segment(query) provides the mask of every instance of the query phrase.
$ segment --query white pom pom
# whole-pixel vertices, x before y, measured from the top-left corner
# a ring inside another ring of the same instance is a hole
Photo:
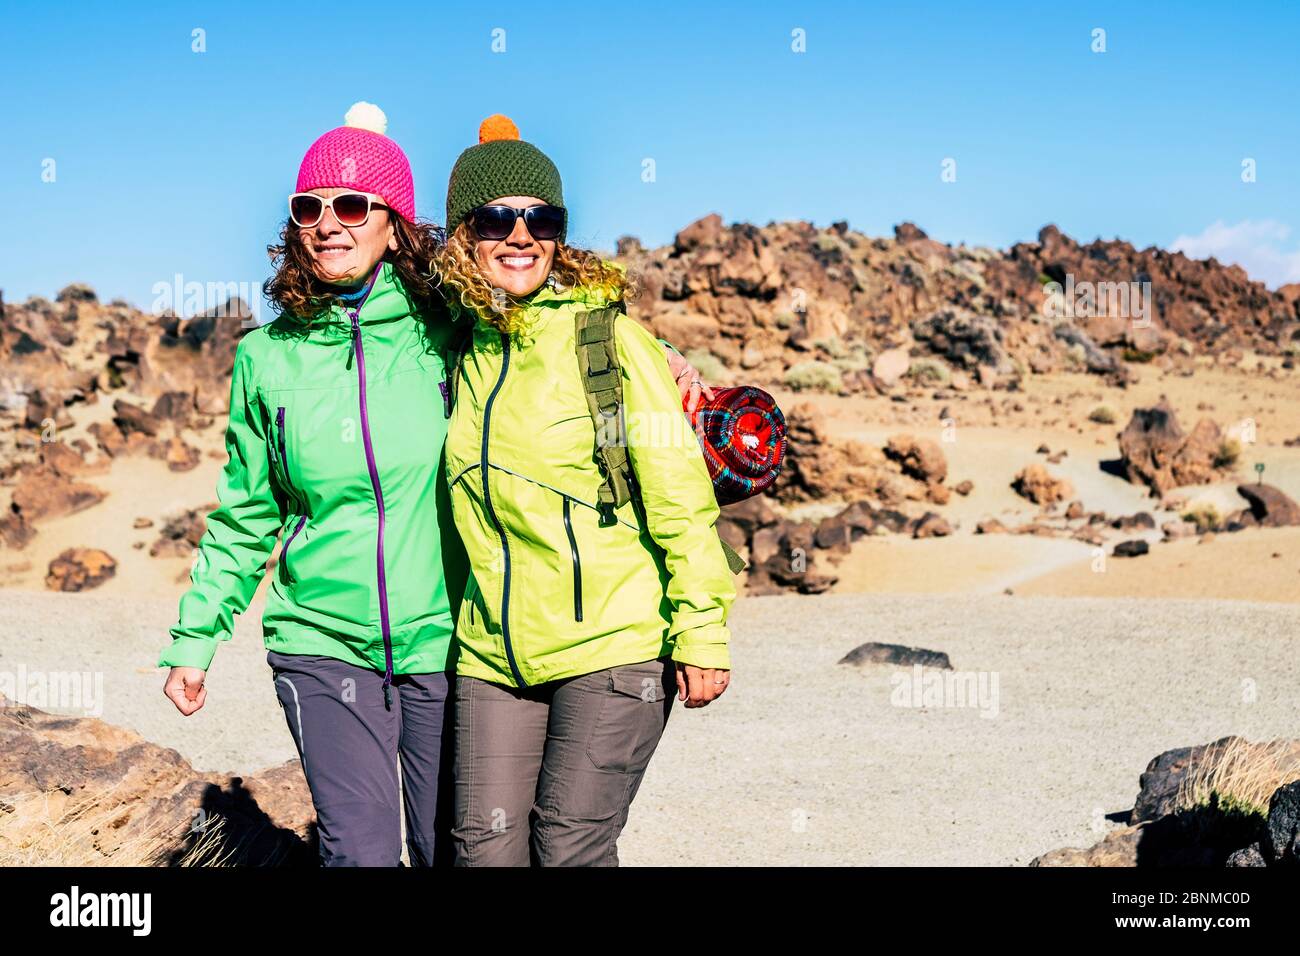
[[[384,112],[377,105],[363,101],[354,104],[347,112],[345,116],[345,126],[365,129],[382,135],[386,133],[387,123],[387,118]]]

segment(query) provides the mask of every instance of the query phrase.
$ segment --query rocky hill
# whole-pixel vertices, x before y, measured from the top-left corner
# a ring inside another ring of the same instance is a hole
[[[1237,268],[1119,242],[1077,243],[1052,226],[1006,251],[945,245],[905,222],[891,238],[871,238],[839,224],[823,230],[802,222],[727,226],[714,214],[683,228],[670,246],[645,250],[634,238],[620,240],[618,253],[639,287],[629,312],[687,353],[711,382],[743,381],[789,391],[887,396],[905,407],[921,398],[1014,405],[1028,379],[1066,371],[1094,373],[1098,386],[1127,387],[1140,366],[1189,375],[1207,362],[1236,365],[1248,350],[1271,359],[1268,376],[1287,375],[1300,342],[1300,285],[1271,292]],[[121,301],[105,304],[79,283],[48,299],[0,304],[0,549],[23,550],[43,521],[93,507],[106,496],[92,481],[124,456],[149,455],[177,473],[196,468],[204,454],[217,458],[235,348],[249,324],[247,307],[237,299],[196,318],[146,314]],[[946,481],[945,453],[933,440],[901,431],[879,448],[830,436],[812,405],[791,401],[786,408],[791,435],[787,465],[768,500],[728,509],[722,532],[751,559],[750,589],[825,590],[837,580],[819,566],[789,567],[788,554],[841,553],[865,533],[946,536],[954,529],[930,507],[970,493],[970,480]],[[1171,406],[1140,409],[1117,440],[1123,476],[1159,496],[1174,486],[1229,479],[1237,452],[1214,421],[1203,417],[1185,434]],[[1067,507],[1058,524],[981,522],[979,531],[1071,536],[1097,544],[1111,517],[1084,509],[1070,487],[1037,463],[1013,475],[1018,496],[1047,510]],[[60,590],[91,586],[115,573],[114,555],[73,547],[50,562],[46,585]],[[204,510],[196,506],[136,523],[162,529],[148,555],[187,555],[202,535]],[[1197,530],[1300,521],[1284,496],[1243,506]],[[795,521],[790,508],[811,502],[845,509]],[[1167,534],[1188,530],[1175,520]]]
[[[1215,354],[1230,362],[1245,349],[1288,356],[1300,343],[1300,285],[1271,292],[1238,267],[1116,241],[1080,244],[1049,224],[1034,243],[1019,243],[1007,251],[938,243],[909,222],[896,226],[894,239],[868,237],[840,223],[820,230],[805,222],[727,226],[714,214],[682,229],[671,246],[646,250],[632,237],[619,241],[619,253],[644,290],[631,311],[681,348],[710,352],[724,367],[757,382],[844,392],[881,391],[906,375],[1006,385],[1025,375],[1083,368],[1123,383],[1128,364],[1152,362],[1168,367],[1195,355]],[[1047,301],[1052,282],[1060,285],[1054,316]]]

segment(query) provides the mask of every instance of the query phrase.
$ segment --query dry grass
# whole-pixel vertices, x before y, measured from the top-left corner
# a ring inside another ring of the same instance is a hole
[[[1300,777],[1300,767],[1292,740],[1277,739],[1258,745],[1235,736],[1222,746],[1209,749],[1181,782],[1176,805],[1179,809],[1208,805],[1214,797],[1219,807],[1229,810],[1233,809],[1266,817],[1270,800],[1276,790]]]
[[[74,800],[61,791],[35,792],[13,797],[0,808],[0,867],[66,866],[73,867],[119,866],[224,866],[233,851],[224,848],[224,819],[215,816],[191,839],[187,827],[163,821],[142,826],[132,820],[140,808],[124,798],[117,788]]]

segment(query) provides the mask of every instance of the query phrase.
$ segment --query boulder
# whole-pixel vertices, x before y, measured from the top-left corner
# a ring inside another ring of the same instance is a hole
[[[1145,540],[1139,539],[1127,540],[1116,544],[1112,551],[1112,555],[1116,557],[1136,557],[1148,554],[1150,549],[1148,544]]]
[[[88,464],[82,454],[68,443],[63,441],[42,443],[40,451],[40,458],[42,462],[64,477],[69,478],[94,470]]]
[[[1034,463],[1022,469],[1014,478],[1012,486],[1017,493],[1034,503],[1041,505],[1048,505],[1071,498],[1075,494],[1073,486],[1068,480],[1054,476],[1042,464]]]
[[[835,584],[839,577],[819,571],[813,552],[815,529],[811,522],[793,522],[784,520],[776,527],[778,535],[776,550],[761,563],[751,564],[750,581],[757,592],[770,591],[771,587],[790,588],[804,594],[823,593]]]
[[[909,667],[915,665],[943,669],[952,669],[949,656],[944,652],[887,643],[869,642],[856,647],[839,660],[839,664],[860,667],[875,663]]]
[[[50,590],[66,592],[77,592],[97,587],[115,575],[117,567],[116,560],[102,550],[90,548],[72,548],[64,551],[50,563],[45,583]]]
[[[1130,823],[1156,819],[1176,812],[1181,806],[1178,799],[1188,777],[1199,765],[1223,760],[1226,754],[1239,754],[1233,761],[1242,765],[1270,766],[1279,777],[1300,773],[1300,740],[1254,743],[1236,736],[1227,736],[1208,744],[1190,746],[1168,750],[1153,758],[1139,778],[1139,791],[1129,818]]]
[[[1144,825],[1124,827],[1110,831],[1094,846],[1087,848],[1063,848],[1051,851],[1035,858],[1029,863],[1029,867],[1113,867],[1136,866]]]
[[[949,523],[941,516],[933,512],[927,512],[917,520],[913,527],[912,536],[916,538],[923,538],[947,536],[952,534],[952,529]]]
[[[7,549],[20,550],[28,545],[36,533],[35,529],[28,523],[22,515],[13,511],[0,515],[0,541]]]
[[[865,501],[859,501],[849,505],[839,512],[822,520],[817,526],[814,535],[814,543],[818,548],[847,550],[847,546],[863,537],[874,534],[878,521],[878,511]]]
[[[167,420],[175,423],[179,426],[187,426],[193,418],[195,407],[194,397],[192,393],[183,391],[166,391],[159,396],[154,405],[150,414],[155,421]]]
[[[1270,798],[1267,821],[1266,840],[1261,848],[1268,863],[1300,864],[1300,780],[1295,780],[1277,789]]]
[[[1153,408],[1137,409],[1119,437],[1122,470],[1128,480],[1149,487],[1153,495],[1159,496],[1177,486],[1207,483],[1217,477],[1222,436],[1217,424],[1207,419],[1201,419],[1190,434],[1180,429],[1174,409],[1163,399]]]
[[[114,401],[114,420],[124,436],[129,436],[133,433],[137,433],[152,437],[158,436],[158,421],[151,413],[140,407],[122,399]]]
[[[889,466],[882,452],[859,441],[838,441],[830,438],[821,422],[821,411],[812,403],[802,402],[787,411],[787,457],[776,493],[779,499],[786,502],[832,499],[859,500],[870,497],[885,506],[900,503],[903,496],[897,484],[898,476]]]
[[[882,351],[876,358],[872,365],[872,374],[876,380],[886,387],[892,387],[907,373],[911,365],[911,360],[908,349],[903,348],[895,348]]]
[[[1257,483],[1237,485],[1237,492],[1248,501],[1251,514],[1258,525],[1266,527],[1276,527],[1300,525],[1300,505],[1279,489],[1271,485]]]
[[[975,371],[983,378],[987,375],[994,376],[1013,371],[1013,366],[1005,346],[1003,329],[995,320],[961,308],[946,308],[912,324],[911,329],[914,338],[957,367]]]
[[[110,457],[116,457],[126,451],[126,441],[120,429],[116,424],[109,422],[94,422],[86,429],[96,440],[99,448]]]
[[[0,853],[21,848],[25,858],[36,864],[59,862],[68,843],[86,864],[177,865],[193,852],[201,852],[203,862],[231,865],[318,865],[313,805],[297,759],[253,775],[199,774],[176,751],[150,743],[137,734],[95,718],[54,715],[0,698],[0,787],[8,820],[0,833]],[[55,840],[61,844],[48,851],[50,859],[42,859],[43,843]]]
[[[99,503],[105,496],[104,492],[88,484],[72,480],[48,465],[40,465],[25,470],[12,494],[12,509],[28,523],[78,512]]]
[[[948,468],[946,458],[938,443],[930,439],[919,439],[909,434],[899,434],[889,438],[883,452],[890,459],[899,463],[904,474],[926,483],[941,483],[946,479]]]
[[[158,538],[150,548],[149,556],[182,557],[190,556],[200,543],[206,528],[206,516],[216,507],[215,503],[198,508],[186,509],[166,516]]]
[[[151,456],[165,461],[170,471],[177,472],[189,471],[196,467],[201,462],[201,454],[198,449],[190,445],[176,434],[167,439],[152,443],[149,449]]]
[[[1116,517],[1111,522],[1111,526],[1116,529],[1128,531],[1133,530],[1153,530],[1156,522],[1150,513],[1144,511],[1129,515]]]

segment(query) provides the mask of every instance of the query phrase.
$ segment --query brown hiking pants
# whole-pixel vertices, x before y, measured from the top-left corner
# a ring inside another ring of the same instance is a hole
[[[608,668],[594,673],[523,688],[508,687],[468,676],[456,678],[455,810],[452,836],[457,866],[618,866],[617,841],[645,771],[664,730],[676,692],[675,666],[669,658]]]

